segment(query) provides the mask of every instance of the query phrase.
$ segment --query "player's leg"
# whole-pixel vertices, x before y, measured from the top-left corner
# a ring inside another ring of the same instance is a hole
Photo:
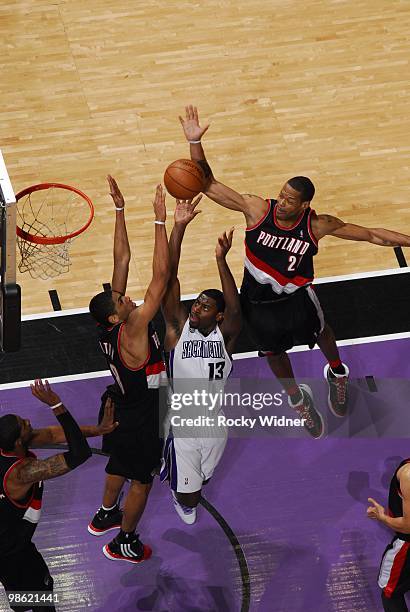
[[[128,492],[125,499],[121,529],[119,533],[113,540],[103,547],[104,556],[112,560],[118,560],[127,561],[133,563],[138,563],[147,559],[151,556],[152,552],[151,548],[140,541],[139,536],[135,531],[138,523],[144,511],[152,484],[152,477],[150,474],[145,477],[148,482],[141,482],[132,478]]]
[[[241,296],[241,301],[243,316],[250,334],[257,346],[260,355],[268,357],[268,363],[274,375],[278,378],[288,394],[289,405],[298,412],[305,421],[305,428],[313,438],[320,438],[324,433],[324,426],[322,416],[315,406],[311,389],[306,385],[300,385],[296,382],[291,364],[286,352],[298,342],[299,337],[303,339],[299,343],[314,343],[316,339],[316,333],[320,328],[321,324],[316,312],[306,311],[306,298],[304,290],[298,290],[296,294],[270,303],[251,303],[245,296]],[[309,299],[309,304],[312,311],[312,305]]]
[[[105,481],[102,506],[99,508],[88,526],[88,532],[96,536],[100,536],[109,531],[114,529],[118,529],[121,525],[122,519],[122,511],[119,506],[119,497],[126,478],[123,476],[107,473]]]
[[[168,450],[167,454],[169,467],[168,471],[171,491],[175,510],[181,519],[187,524],[193,524],[196,519],[196,508],[200,499],[202,486],[204,478],[201,467],[201,460],[202,462],[200,439],[196,438],[191,438],[175,437],[167,441]]]
[[[175,497],[179,504],[183,506],[186,506],[190,508],[195,508],[198,506],[201,496],[201,489],[191,493],[184,493],[176,492]]]
[[[347,394],[349,370],[346,364],[342,363],[333,331],[329,325],[325,323],[324,327],[317,340],[317,344],[329,363],[325,366],[324,373],[329,385],[328,404],[329,408],[336,416],[341,417],[345,416],[347,409],[347,402],[348,398]]]
[[[121,528],[124,532],[129,533],[134,532],[139,521],[144,511],[150,491],[152,487],[152,482],[148,483],[142,483],[136,480],[132,480],[127,494],[125,500],[123,511],[123,516]]]
[[[287,353],[283,352],[276,354],[272,352],[265,352],[269,366],[272,371],[281,383],[287,394],[290,407],[297,411],[300,417],[306,420],[305,427],[312,437],[319,438],[324,434],[324,426],[322,417],[319,411],[314,407],[313,395],[309,386],[304,384],[299,385],[296,381],[291,363]]]
[[[145,508],[156,470],[159,466],[161,454],[161,443],[159,438],[158,421],[142,426],[135,424],[135,418],[132,413],[123,419],[123,435],[118,441],[122,443],[114,445],[106,470],[108,474],[120,475],[132,481],[125,499],[120,533],[103,548],[104,555],[111,560],[119,560],[138,563],[149,558],[152,553],[151,548],[141,542],[135,530]]]

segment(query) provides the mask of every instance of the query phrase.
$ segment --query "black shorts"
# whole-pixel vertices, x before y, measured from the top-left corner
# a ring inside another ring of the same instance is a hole
[[[106,438],[106,444],[108,444],[110,457],[105,470],[108,474],[121,476],[147,484],[151,483],[160,464],[163,441],[159,438],[159,423],[158,414],[154,415],[148,422],[142,423],[138,422],[135,412],[131,409],[121,409],[115,408],[115,420],[119,422],[118,427]]]
[[[378,584],[383,590],[385,597],[390,598],[401,597],[410,590],[410,542],[405,541],[396,536],[387,547],[384,552],[380,566]]]
[[[280,354],[290,349],[294,346],[306,344],[313,349],[318,337],[324,326],[324,318],[320,303],[312,287],[309,286],[298,290],[289,297],[270,302],[254,303],[250,302],[245,295],[241,293],[241,303],[243,316],[251,336],[261,354]]]
[[[0,564],[0,581],[3,585],[6,591],[53,591],[53,581],[46,563],[34,544],[31,542],[17,553],[3,557]],[[25,610],[31,610],[32,606],[27,606],[10,607],[11,609],[21,612]],[[51,605],[50,610],[55,609]],[[44,606],[45,610],[48,607]]]

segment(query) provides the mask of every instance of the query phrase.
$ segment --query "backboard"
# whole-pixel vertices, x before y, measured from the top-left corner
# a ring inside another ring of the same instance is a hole
[[[1,279],[0,332],[0,349],[6,352],[19,351],[21,340],[21,296],[20,287],[16,283],[16,208],[14,192],[2,154],[0,149],[0,246],[1,254],[0,265]]]

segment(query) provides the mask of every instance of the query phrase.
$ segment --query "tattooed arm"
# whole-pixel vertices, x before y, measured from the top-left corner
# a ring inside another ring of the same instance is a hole
[[[60,476],[82,464],[92,455],[91,450],[78,425],[70,413],[66,410],[59,397],[51,388],[47,380],[43,383],[39,378],[31,386],[32,394],[44,403],[51,407],[53,412],[61,426],[68,445],[68,452],[57,454],[44,460],[39,460],[32,457],[22,457],[22,461],[16,463],[9,473],[7,480],[7,487],[8,495],[14,500],[20,500],[26,495],[34,483]],[[22,443],[20,438],[20,447],[26,448],[30,442],[29,438]]]
[[[44,480],[47,480],[68,473],[70,470],[65,459],[64,454],[60,453],[43,460],[28,458],[21,462],[11,471],[7,481],[7,491],[12,500],[19,501],[25,497],[34,483]]]

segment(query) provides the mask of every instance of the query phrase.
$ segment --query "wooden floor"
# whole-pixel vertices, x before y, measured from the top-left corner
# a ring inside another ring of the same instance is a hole
[[[104,175],[114,174],[126,196],[128,225],[133,255],[128,294],[139,299],[149,281],[153,234],[152,201],[154,189],[168,163],[189,153],[177,118],[187,103],[198,104],[203,120],[212,122],[204,144],[216,177],[239,191],[274,197],[286,179],[298,173],[310,176],[317,186],[314,208],[362,225],[391,228],[410,234],[408,187],[410,183],[410,115],[409,111],[410,3],[406,0],[211,0],[193,3],[170,0],[52,0],[4,0],[0,7],[0,63],[2,82],[0,143],[15,190],[40,181],[70,182],[93,197],[97,215],[87,234],[73,242],[71,272],[50,281],[37,281],[20,274],[24,313],[50,311],[48,290],[57,288],[63,308],[85,307],[93,294],[111,279],[113,214]],[[238,282],[241,277],[243,250],[243,217],[205,200],[201,213],[186,233],[181,266],[182,291],[187,294],[218,283],[213,255],[217,234],[234,223],[238,229],[230,260]],[[392,249],[325,238],[316,261],[317,277],[397,267]],[[170,227],[174,202],[168,197]]]

